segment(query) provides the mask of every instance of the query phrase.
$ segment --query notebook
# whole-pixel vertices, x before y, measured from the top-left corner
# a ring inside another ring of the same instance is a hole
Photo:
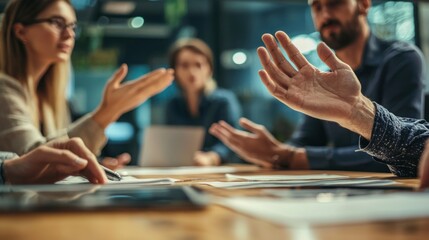
[[[196,151],[200,150],[203,144],[205,132],[203,127],[179,126],[151,126],[145,130],[142,145],[139,162],[139,166],[150,167],[166,167],[189,166],[193,165],[193,157]]]

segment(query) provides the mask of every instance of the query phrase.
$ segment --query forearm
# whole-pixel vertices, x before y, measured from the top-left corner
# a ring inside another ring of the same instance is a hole
[[[107,109],[106,107],[101,106],[95,110],[92,115],[92,119],[102,128],[104,129],[107,128],[109,124],[116,121],[120,116],[120,114],[114,112],[116,112],[117,111]]]
[[[367,98],[361,94],[360,98],[355,105],[350,108],[351,113],[350,117],[343,122],[339,122],[340,125],[345,128],[358,134],[368,140],[372,139],[371,138],[372,132],[376,111],[374,104]]]
[[[361,150],[373,156],[382,162],[389,165],[391,169],[396,175],[403,176],[417,176],[417,167],[426,141],[429,137],[429,124],[423,120],[400,118],[391,113],[381,106],[376,103],[377,113],[375,117],[374,126],[370,142],[361,138],[360,143]]]
[[[77,137],[81,138],[87,147],[96,155],[98,155],[105,144],[107,139],[104,133],[105,129],[98,125],[98,123],[92,119],[93,115],[88,114],[71,124],[71,125],[68,129],[67,133],[69,138]]]
[[[353,171],[380,172],[390,172],[387,166],[374,160],[371,156],[363,152],[355,152],[359,147],[356,145],[353,146],[343,147],[306,147],[306,152],[309,164],[311,169],[316,170],[330,170]]]

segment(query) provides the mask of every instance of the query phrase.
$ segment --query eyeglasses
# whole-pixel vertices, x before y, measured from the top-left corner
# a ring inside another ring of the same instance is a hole
[[[66,20],[60,17],[53,17],[51,18],[41,19],[37,19],[30,21],[22,23],[27,26],[37,24],[43,23],[47,23],[54,27],[56,29],[61,33],[65,31],[66,29],[70,29],[74,32],[75,31],[77,26],[76,22],[68,23],[67,25]]]

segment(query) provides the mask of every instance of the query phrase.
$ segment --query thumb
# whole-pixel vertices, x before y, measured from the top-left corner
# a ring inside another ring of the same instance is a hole
[[[127,64],[122,64],[120,67],[113,75],[109,80],[107,84],[108,87],[118,87],[123,80],[127,74],[128,70],[128,68]]]
[[[334,53],[325,43],[320,43],[322,44],[319,44],[317,49],[320,59],[333,71],[341,69],[348,69],[349,67],[348,65],[343,62],[339,59],[337,57]]]

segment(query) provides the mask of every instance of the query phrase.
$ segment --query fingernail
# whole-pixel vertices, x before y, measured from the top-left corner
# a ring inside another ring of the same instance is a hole
[[[80,158],[76,158],[75,161],[76,165],[82,166],[80,165],[86,165],[87,164],[87,160]]]

